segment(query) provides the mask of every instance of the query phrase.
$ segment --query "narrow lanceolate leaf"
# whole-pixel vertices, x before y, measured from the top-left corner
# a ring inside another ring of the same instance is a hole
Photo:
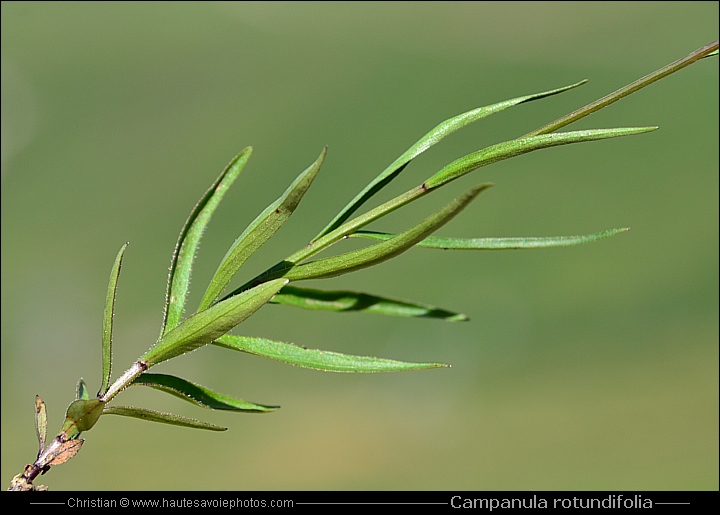
[[[333,352],[309,349],[291,344],[264,339],[231,335],[226,335],[217,339],[214,344],[222,347],[272,359],[297,366],[319,370],[333,372],[364,373],[406,371],[436,368],[446,368],[450,365],[439,363],[411,363],[371,357],[347,355]]]
[[[433,318],[448,321],[465,321],[469,319],[466,315],[452,312],[429,305],[377,296],[364,293],[349,291],[329,291],[288,286],[283,287],[270,303],[293,306],[311,310],[319,310],[337,312],[358,312],[378,314],[392,316]]]
[[[106,391],[109,385],[111,373],[112,361],[112,334],[115,302],[117,287],[117,283],[120,271],[123,256],[128,244],[126,242],[121,248],[116,257],[111,273],[106,298],[103,322],[102,349],[102,366],[103,370],[102,377],[102,383],[98,395],[103,395]]]
[[[102,414],[111,414],[125,416],[150,421],[163,423],[198,429],[202,429],[216,431],[224,431],[228,428],[197,420],[168,413],[166,413],[142,408],[122,406],[106,406]]]
[[[207,289],[199,306],[199,310],[206,309],[216,300],[233,277],[249,257],[272,236],[285,222],[295,210],[303,196],[310,186],[321,167],[327,153],[327,147],[325,147],[315,162],[296,178],[283,195],[264,210],[245,230],[225,255]]]
[[[194,350],[211,342],[227,332],[247,318],[264,305],[287,283],[288,279],[276,279],[262,284],[216,304],[209,308],[190,317],[174,329],[169,332],[139,359],[150,367],[158,363]]]
[[[325,235],[338,227],[369,199],[400,174],[407,164],[423,152],[454,132],[474,122],[519,104],[543,98],[563,92],[581,85],[588,81],[584,80],[575,84],[552,90],[531,95],[523,96],[471,110],[442,122],[420,139],[392,163],[354,198],[344,208],[314,239],[313,241]]]
[[[297,280],[333,277],[379,264],[404,252],[445,224],[466,207],[482,191],[488,188],[492,184],[482,184],[469,190],[455,199],[445,207],[408,230],[387,241],[366,248],[332,257],[321,259],[293,267],[286,271],[284,276],[292,281]]]
[[[619,228],[586,235],[570,236],[536,237],[477,238],[462,238],[428,237],[416,244],[417,247],[447,250],[490,250],[547,248],[571,246],[595,241],[613,236],[628,231],[630,228]],[[359,231],[350,236],[369,239],[377,241],[386,241],[394,237],[394,234],[369,231]]]
[[[219,394],[199,385],[175,376],[163,374],[144,373],[134,380],[133,385],[142,385],[151,387],[170,394],[202,407],[211,409],[246,412],[267,412],[274,411],[279,406],[268,406],[251,403]]]
[[[35,402],[36,413],[35,416],[36,431],[39,443],[38,458],[44,449],[47,439],[47,417],[46,406],[45,404],[38,395],[36,395]]]
[[[436,188],[460,177],[478,168],[536,150],[562,145],[590,141],[594,141],[649,132],[657,129],[657,127],[641,127],[639,128],[622,128],[587,130],[547,134],[512,140],[490,146],[465,156],[447,165],[435,174],[424,183],[429,190]]]
[[[206,192],[191,212],[179,236],[173,256],[170,268],[166,298],[165,317],[160,336],[173,329],[179,324],[184,311],[190,278],[192,265],[202,234],[219,202],[247,163],[252,151],[252,147],[247,147],[230,162],[226,168]]]

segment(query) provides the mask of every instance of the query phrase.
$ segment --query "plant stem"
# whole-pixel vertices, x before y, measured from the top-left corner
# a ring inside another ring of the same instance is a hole
[[[138,360],[120,376],[117,378],[103,395],[97,398],[104,403],[110,400],[127,387],[141,374],[149,368],[148,364],[144,361]]]

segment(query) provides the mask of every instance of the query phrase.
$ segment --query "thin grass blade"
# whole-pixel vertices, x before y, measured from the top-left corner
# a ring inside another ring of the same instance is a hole
[[[268,412],[276,410],[279,406],[268,406],[256,404],[237,399],[219,394],[197,384],[175,376],[163,374],[144,373],[134,380],[133,385],[148,386],[175,396],[204,408],[219,410],[247,412]]]
[[[192,265],[202,234],[218,204],[246,164],[252,152],[252,147],[247,147],[232,160],[199,201],[191,212],[179,236],[171,263],[166,296],[166,304],[163,324],[160,337],[177,326],[180,322],[184,311],[191,272]]]
[[[366,248],[332,257],[322,259],[291,267],[284,273],[284,277],[293,281],[308,279],[333,277],[379,264],[404,252],[448,222],[474,200],[479,193],[491,186],[491,184],[483,184],[472,188],[455,199],[443,208],[408,230],[387,241]]]
[[[316,161],[295,179],[282,196],[265,209],[245,230],[226,254],[217,270],[204,295],[198,310],[203,310],[210,306],[220,295],[232,278],[251,255],[276,233],[295,210],[303,196],[312,183],[324,161],[327,151],[326,146]]]
[[[446,368],[450,366],[442,363],[411,363],[379,358],[349,355],[333,352],[309,349],[291,344],[259,338],[226,335],[217,339],[213,344],[226,348],[272,359],[296,366],[330,372],[363,373],[409,371],[438,368]]]
[[[384,170],[354,198],[339,213],[313,240],[314,241],[337,228],[368,200],[400,174],[405,167],[416,157],[446,137],[458,130],[474,122],[519,104],[548,97],[574,88],[586,83],[587,79],[575,84],[560,88],[531,95],[523,96],[486,106],[474,109],[449,119],[439,124],[414,144]]]
[[[477,238],[462,238],[428,237],[416,244],[416,247],[449,250],[490,250],[547,248],[572,246],[591,242],[610,237],[628,231],[630,228],[617,228],[586,235],[568,236],[536,237]],[[370,239],[376,241],[386,241],[394,237],[395,234],[370,231],[358,231],[350,236]]]
[[[102,384],[98,392],[98,396],[102,395],[106,392],[110,382],[112,363],[112,336],[115,302],[116,298],[117,284],[122,262],[123,255],[129,243],[124,243],[117,255],[111,273],[106,298],[103,322],[102,351]]]
[[[209,343],[224,334],[243,321],[264,305],[287,283],[289,279],[276,279],[262,284],[216,304],[209,308],[190,317],[174,329],[166,333],[164,337],[143,355],[140,360],[147,363],[148,367],[196,349]]]
[[[141,408],[125,406],[106,406],[103,411],[103,414],[109,414],[125,416],[150,421],[198,429],[202,429],[216,431],[224,431],[228,428],[198,420],[167,413]]]
[[[279,293],[274,296],[271,303],[298,307],[305,309],[338,312],[357,312],[404,317],[431,318],[454,322],[469,320],[466,315],[449,311],[425,304],[394,299],[352,291],[330,291],[297,287],[288,285],[282,288]]]
[[[476,152],[467,155],[449,164],[435,174],[424,183],[428,190],[434,189],[460,177],[476,169],[490,164],[537,150],[562,145],[640,134],[656,130],[659,127],[641,127],[639,128],[620,128],[587,130],[547,134],[512,140],[493,145]]]

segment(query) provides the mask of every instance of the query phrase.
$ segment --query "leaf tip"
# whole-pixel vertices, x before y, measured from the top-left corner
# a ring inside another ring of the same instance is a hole
[[[473,197],[478,195],[482,192],[495,186],[495,183],[487,182],[488,183],[483,183],[475,186],[469,190],[468,189],[468,194]]]
[[[561,89],[562,92],[579,87],[580,86],[584,85],[590,81],[586,78],[579,81],[566,87]]]
[[[451,368],[451,364],[437,362],[435,363],[424,363],[422,369],[426,370],[433,369],[438,369]]]

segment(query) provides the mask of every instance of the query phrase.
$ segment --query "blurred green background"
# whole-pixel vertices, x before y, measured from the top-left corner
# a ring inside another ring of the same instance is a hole
[[[60,489],[718,489],[718,60],[698,63],[570,128],[660,125],[652,134],[545,150],[485,168],[371,227],[395,232],[416,222],[473,184],[490,180],[497,184],[438,234],[464,237],[583,234],[626,225],[633,229],[615,238],[576,248],[475,253],[417,250],[372,269],[307,286],[359,290],[423,302],[466,313],[471,322],[461,323],[308,312],[268,305],[235,331],[323,349],[413,361],[444,361],[454,368],[402,374],[325,374],[210,347],[157,367],[229,395],[283,407],[268,416],[210,412],[150,389],[129,389],[117,401],[208,420],[231,428],[226,433],[210,433],[116,417],[102,418],[77,457],[38,482]],[[354,194],[419,137],[442,120],[479,106],[588,79],[584,87],[491,117],[452,136],[414,162],[377,202],[412,187],[452,160],[487,145],[522,135],[718,38],[718,2],[562,3],[83,3],[2,2],[2,476],[5,484],[36,456],[32,398],[39,393],[48,405],[52,435],[56,434],[80,376],[94,389],[99,385],[101,321],[108,276],[117,250],[129,240],[119,287],[115,331],[115,374],[123,370],[155,341],[160,326],[167,269],[177,234],[190,209],[232,156],[251,144],[255,154],[210,223],[196,263],[190,307],[194,307],[224,252],[245,226],[330,144],[324,168],[293,218],[249,263],[238,283],[304,245]]]

